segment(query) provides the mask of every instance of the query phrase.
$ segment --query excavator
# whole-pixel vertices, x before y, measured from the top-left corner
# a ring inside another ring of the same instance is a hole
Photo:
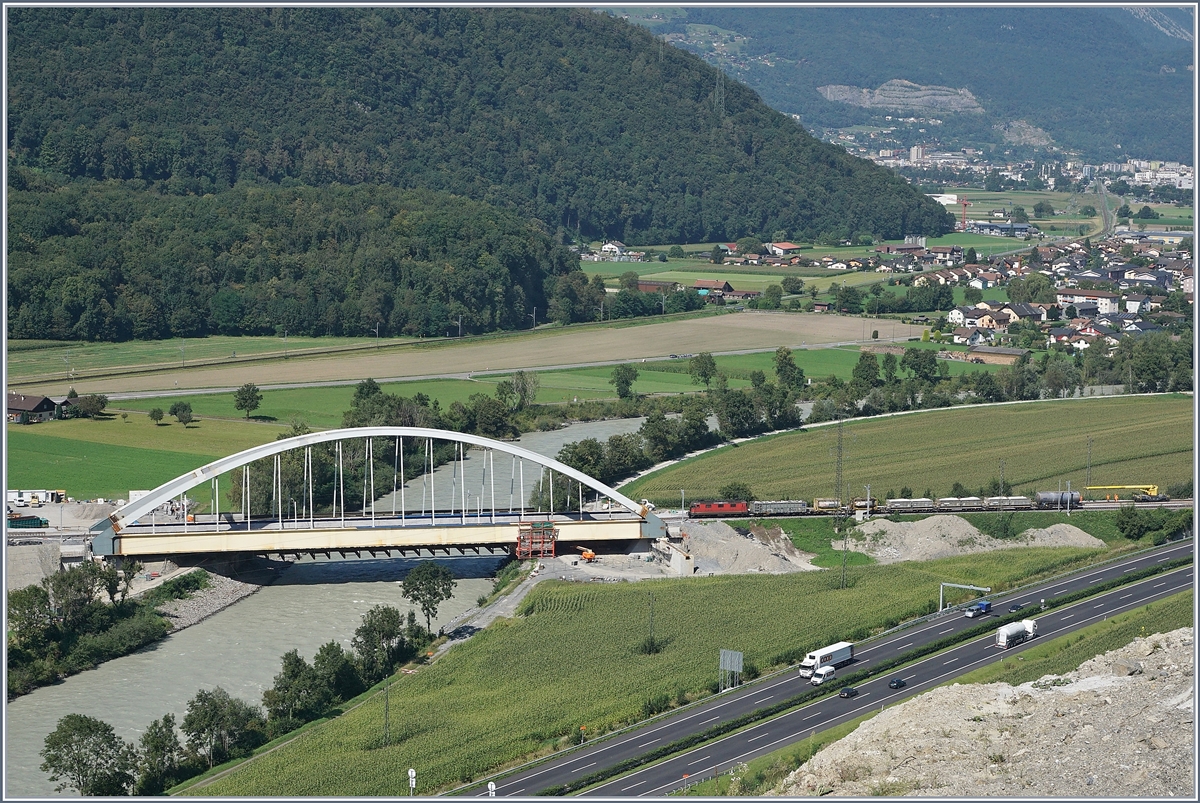
[[[1169,501],[1170,497],[1164,494],[1160,494],[1158,485],[1123,485],[1101,486],[1087,486],[1085,490],[1110,490],[1114,491],[1131,490],[1137,492],[1132,495],[1133,502],[1158,502]],[[1112,496],[1113,500],[1119,499],[1119,494],[1114,493]],[[1105,499],[1110,498],[1107,493]]]
[[[574,547],[581,552],[581,556],[584,561],[588,563],[594,562],[598,556],[596,554],[592,549],[581,546]]]

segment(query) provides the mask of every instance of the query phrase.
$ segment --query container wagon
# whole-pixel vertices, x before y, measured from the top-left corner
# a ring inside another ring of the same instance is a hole
[[[810,506],[804,501],[754,501],[749,503],[749,511],[751,515],[759,516],[768,515],[802,515],[810,512]]]
[[[983,509],[983,501],[980,497],[970,496],[968,497],[953,497],[939,498],[936,505],[939,510],[955,511]]]
[[[1035,499],[1035,506],[1040,509],[1055,509],[1071,507],[1082,507],[1082,501],[1080,493],[1075,491],[1067,492],[1047,492],[1037,492]]]
[[[897,498],[888,500],[885,507],[892,512],[918,512],[936,509],[936,504],[933,499],[925,498]]]
[[[988,497],[983,500],[983,505],[986,510],[1025,510],[1033,507],[1032,500],[1026,496],[998,496],[994,497]]]
[[[834,511],[839,510],[842,506],[840,499],[821,499],[819,498],[814,500],[813,507],[818,511]]]

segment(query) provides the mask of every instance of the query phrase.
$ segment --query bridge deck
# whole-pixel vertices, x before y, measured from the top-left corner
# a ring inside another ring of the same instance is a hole
[[[316,521],[311,529],[306,522],[252,522],[248,531],[244,522],[221,521],[219,530],[212,521],[188,525],[186,529],[180,524],[150,526],[141,524],[123,529],[115,538],[117,555],[128,556],[228,552],[266,553],[275,552],[338,551],[342,550],[463,546],[516,545],[519,520],[488,522],[477,522],[430,525],[425,522],[404,526],[397,520],[348,519],[343,527],[341,521]],[[643,537],[642,520],[635,518],[556,519],[560,542],[583,543],[639,539]]]

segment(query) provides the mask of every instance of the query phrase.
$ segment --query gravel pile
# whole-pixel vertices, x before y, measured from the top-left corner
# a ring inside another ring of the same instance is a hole
[[[242,582],[208,572],[210,587],[192,593],[190,597],[184,599],[172,600],[159,606],[157,610],[170,620],[173,630],[179,630],[197,623],[259,590],[261,585]]]
[[[883,519],[871,519],[850,531],[850,549],[868,554],[883,564],[909,560],[921,561],[1020,546],[1063,546],[1104,548],[1104,542],[1069,524],[1056,524],[1044,529],[1029,529],[1014,538],[1000,540],[984,534],[959,516],[935,515],[915,522],[894,522]],[[832,542],[835,549],[841,549],[841,540]]]
[[[1015,687],[1003,683],[959,684],[936,689],[886,710],[859,726],[852,734],[825,748],[791,775],[771,794],[791,796],[919,795],[950,798],[1007,797],[1194,797],[1194,644],[1192,627],[1138,639],[1125,647],[1090,660],[1063,677],[1049,676]]]
[[[797,550],[783,534],[768,533],[759,527],[744,536],[723,522],[705,522],[686,521],[682,526],[683,536],[682,547],[693,556],[697,574],[787,573],[817,569],[809,561],[810,556]]]

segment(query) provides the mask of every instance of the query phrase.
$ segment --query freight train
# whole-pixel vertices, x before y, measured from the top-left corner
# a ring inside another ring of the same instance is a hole
[[[777,501],[746,501],[734,500],[693,502],[689,509],[689,517],[696,518],[783,516],[845,514],[863,510],[883,514],[908,513],[1035,510],[1078,508],[1084,506],[1079,492],[1037,492],[1034,497],[1022,496],[967,497],[872,499],[854,499],[848,506],[835,499],[815,499],[811,504],[803,500]]]

